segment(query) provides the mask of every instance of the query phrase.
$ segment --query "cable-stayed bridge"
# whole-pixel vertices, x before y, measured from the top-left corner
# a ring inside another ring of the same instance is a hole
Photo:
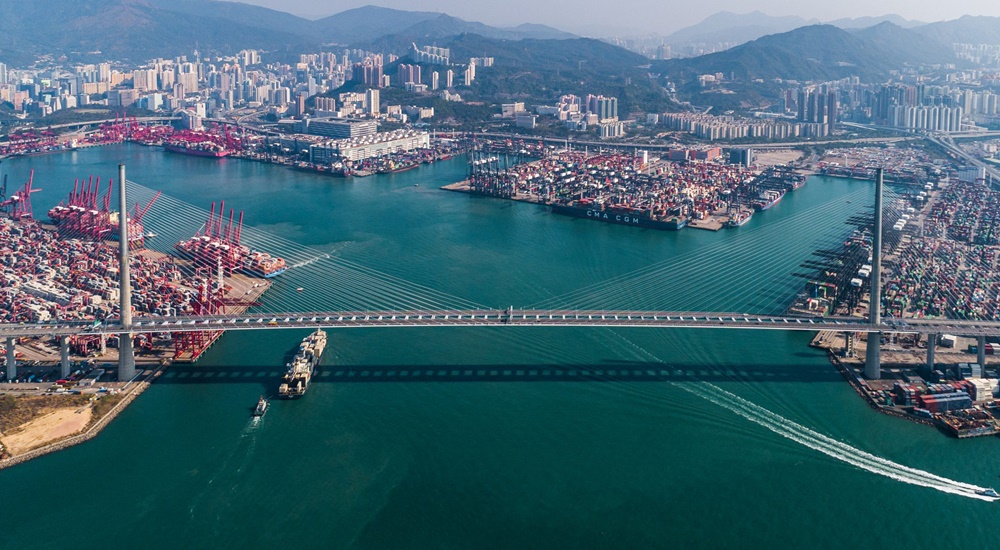
[[[204,222],[206,211],[164,195],[158,203],[166,213],[144,219],[145,228],[167,244],[186,238],[201,224],[197,234],[210,239],[220,251],[239,246],[280,253],[289,264],[280,307],[246,301],[245,307],[225,309],[221,293],[232,266],[224,269],[222,252],[208,260],[197,256],[179,262],[161,248],[157,261],[121,246],[118,265],[129,265],[147,279],[146,287],[121,283],[127,275],[110,267],[104,283],[107,296],[121,291],[120,303],[136,303],[131,292],[148,301],[152,289],[172,288],[177,313],[157,314],[136,308],[136,315],[107,315],[94,320],[63,318],[31,323],[0,323],[0,337],[8,343],[8,366],[17,364],[13,359],[15,337],[59,337],[66,370],[68,337],[115,334],[177,335],[238,330],[266,330],[324,328],[473,327],[628,327],[738,329],[879,333],[886,332],[933,334],[948,333],[981,337],[1000,334],[1000,322],[941,319],[866,318],[855,316],[805,316],[774,313],[721,312],[724,303],[710,291],[691,293],[679,276],[664,280],[662,266],[644,269],[522,307],[492,308],[386,274],[328,253],[305,247],[252,227],[234,229],[234,212],[230,210],[227,221],[223,205]],[[74,194],[93,206],[88,219],[98,219],[103,186],[99,183],[74,186]],[[129,181],[129,197],[137,201],[135,211],[144,213],[161,194]],[[764,273],[748,279],[745,295],[766,293],[773,284]],[[71,241],[84,238],[85,225],[60,227],[60,238]],[[661,305],[675,303],[680,296],[696,306],[690,310],[668,310]],[[88,259],[88,269],[97,270],[115,258],[106,251],[103,259]],[[130,338],[123,338],[123,362],[131,362]],[[121,215],[119,235],[130,234],[127,217]],[[310,292],[286,291],[298,283],[311,284]],[[792,243],[776,239],[769,248],[776,251]],[[112,188],[109,182],[102,209],[108,210]],[[672,259],[671,270],[684,261],[694,262],[699,258]],[[780,222],[766,226],[781,237]],[[862,189],[847,197],[858,198],[869,192]],[[128,364],[120,371],[124,377],[134,369]],[[814,216],[822,212],[810,211],[791,216]],[[120,196],[120,213],[130,210]],[[175,309],[169,304],[158,309],[165,311]],[[741,269],[738,263],[727,269]],[[150,273],[162,267],[163,273]]]

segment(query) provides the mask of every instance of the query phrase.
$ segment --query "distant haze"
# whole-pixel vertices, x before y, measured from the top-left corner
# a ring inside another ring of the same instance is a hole
[[[668,0],[621,0],[614,2],[574,2],[570,3],[529,0],[507,0],[503,2],[483,2],[463,0],[353,0],[339,1],[319,0],[241,0],[247,3],[259,5],[313,19],[369,4],[410,11],[439,11],[464,19],[499,26],[512,26],[524,23],[539,23],[582,34],[624,34],[630,32],[651,32],[666,34],[698,22],[719,11],[742,13],[758,10],[773,16],[793,15],[822,21],[867,16],[878,16],[893,13],[908,19],[930,22],[955,19],[964,15],[1000,16],[1000,3],[995,0],[954,0],[947,2],[937,2],[905,0],[842,0],[835,2],[803,2],[799,0],[710,0],[699,2]]]

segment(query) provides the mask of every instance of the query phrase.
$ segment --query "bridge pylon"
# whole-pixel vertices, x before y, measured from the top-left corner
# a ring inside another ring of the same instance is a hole
[[[60,376],[65,379],[69,377],[71,372],[69,336],[63,335],[58,338],[60,349]]]
[[[119,356],[118,377],[119,381],[131,380],[135,375],[135,363],[132,339],[132,334],[129,330],[132,325],[131,296],[131,285],[129,259],[129,252],[130,244],[127,215],[128,210],[126,194],[125,164],[119,164],[119,197],[120,201],[119,222],[120,226],[119,230],[120,289],[120,318],[123,331],[119,336]]]
[[[881,266],[882,244],[882,225],[883,169],[877,167],[875,186],[875,202],[872,253],[872,269],[870,281],[869,310],[869,324],[874,325],[881,325],[880,303],[881,299]],[[882,333],[878,332],[869,333],[866,347],[865,376],[869,379],[875,380],[880,379],[880,346]]]
[[[6,340],[6,371],[7,381],[9,382],[17,377],[16,358],[16,338],[12,337],[8,337]]]

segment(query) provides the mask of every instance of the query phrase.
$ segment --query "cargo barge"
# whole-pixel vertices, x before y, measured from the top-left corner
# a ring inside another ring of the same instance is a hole
[[[994,417],[984,411],[972,409],[971,410],[957,411],[946,414],[937,414],[935,418],[940,428],[959,439],[1000,434],[1000,427]]]
[[[326,334],[322,329],[317,329],[303,340],[292,362],[287,365],[288,369],[283,378],[278,390],[279,396],[286,399],[300,398],[308,389],[312,378],[325,350],[327,339]]]

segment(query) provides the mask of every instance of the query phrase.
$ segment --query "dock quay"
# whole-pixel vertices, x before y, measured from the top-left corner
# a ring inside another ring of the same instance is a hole
[[[800,265],[808,271],[795,274],[806,279],[803,291],[789,309],[790,313],[818,315],[836,314],[868,319],[874,309],[904,325],[910,320],[940,319],[996,321],[1000,316],[1000,303],[997,298],[1000,240],[995,235],[996,220],[1000,218],[1000,193],[979,181],[953,178],[954,167],[926,163],[926,159],[917,159],[925,163],[907,173],[919,181],[931,174],[936,178],[917,187],[900,185],[883,205],[880,257],[884,272],[878,279],[873,272],[874,223],[872,215],[859,215],[847,221],[855,228],[839,248],[815,251],[815,258]],[[1000,340],[962,334],[959,325],[955,334],[877,333],[868,334],[820,332],[810,345],[826,350],[833,363],[861,397],[879,412],[934,426],[955,437],[964,438],[1000,434],[1000,359]],[[868,151],[872,162],[890,157],[898,161],[912,161],[904,152],[888,152]],[[858,170],[871,169],[862,162]]]
[[[0,298],[0,323],[44,323],[54,320],[92,321],[96,326],[117,316],[120,290],[119,242],[106,237],[115,230],[110,220],[118,215],[109,209],[111,186],[101,201],[99,180],[75,181],[70,197],[49,211],[53,223],[34,222],[29,203],[0,219],[0,276],[6,290]],[[141,219],[156,198],[141,210],[138,205],[128,218],[131,283],[131,308],[135,314],[169,317],[184,314],[241,313],[254,306],[272,284],[271,278],[287,269],[283,259],[240,245],[243,217],[235,227],[233,210],[225,224],[222,202],[217,215],[214,205],[202,232],[174,246],[176,255],[145,248]],[[106,362],[118,361],[119,334],[89,334],[44,341],[40,339],[16,339],[16,359],[40,365],[59,363],[63,379],[70,364],[98,359]],[[137,334],[132,342],[138,364],[195,361],[219,336],[221,332]],[[82,212],[94,212],[100,231],[78,215]],[[13,369],[6,373],[13,381],[24,382]]]
[[[875,411],[921,424],[935,427],[947,434],[960,439],[1000,434],[1000,406],[993,393],[997,381],[993,379],[963,380],[950,382],[925,380],[921,369],[913,362],[923,354],[914,349],[892,349],[883,352],[885,360],[882,364],[883,378],[878,380],[864,379],[864,362],[857,357],[864,357],[864,342],[857,342],[854,354],[845,357],[846,339],[853,338],[849,335],[827,331],[819,331],[809,346],[826,350],[831,362],[860,397]],[[951,395],[960,394],[967,405],[959,409],[937,410],[933,411],[921,408],[921,396],[927,396],[926,403],[935,395]],[[937,366],[951,365],[957,367],[970,360],[968,356],[956,351],[943,351],[935,356],[942,361]],[[991,363],[997,365],[1000,361]]]
[[[483,150],[477,150],[470,154],[468,179],[442,187],[447,190],[546,205],[559,214],[630,226],[678,231],[686,227],[714,231],[742,225],[757,211],[767,210],[779,202],[786,192],[797,189],[804,184],[806,178],[784,166],[776,165],[760,170],[724,163],[717,157],[706,156],[706,160],[678,162],[617,153],[588,154],[583,152],[564,151],[539,160],[521,162]]]

